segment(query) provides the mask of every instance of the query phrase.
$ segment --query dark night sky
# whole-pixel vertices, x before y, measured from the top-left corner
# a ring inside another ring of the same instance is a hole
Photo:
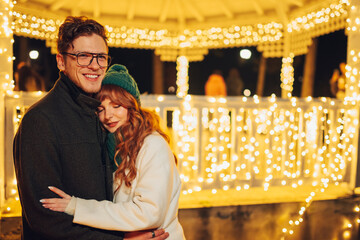
[[[252,93],[255,93],[257,81],[259,64],[261,53],[257,52],[255,47],[250,48],[253,53],[252,58],[248,60],[244,60],[239,57],[239,52],[241,48],[234,48],[209,50],[209,52],[201,62],[190,62],[189,69],[189,94],[199,95],[204,94],[204,86],[207,79],[214,69],[218,69],[222,71],[224,77],[226,77],[230,68],[234,67],[238,69],[244,82],[245,88],[250,89]],[[314,89],[314,97],[325,96],[330,96],[329,81],[333,71],[341,61],[346,61],[347,41],[344,31],[339,31],[319,37],[318,42],[315,80]],[[145,92],[152,93],[152,67],[153,51],[141,49],[110,48],[109,52],[113,59],[112,64],[117,63],[123,64],[127,66],[130,72],[138,83],[140,91]],[[40,52],[40,57],[36,60],[31,60],[31,65],[42,75],[47,79],[48,90],[58,77],[55,56],[50,53],[50,49],[45,47],[45,41],[14,36],[14,55],[16,59],[14,63],[14,69],[20,60],[26,60],[28,51],[35,49]],[[274,93],[280,97],[280,80],[281,58],[269,58],[267,60],[264,96],[268,96]],[[302,78],[305,56],[295,56],[294,63],[295,75],[293,96],[300,96]],[[165,89],[175,84],[176,74],[175,63],[164,63],[164,75],[166,79]],[[26,45],[22,48],[27,50],[20,50],[21,43]]]

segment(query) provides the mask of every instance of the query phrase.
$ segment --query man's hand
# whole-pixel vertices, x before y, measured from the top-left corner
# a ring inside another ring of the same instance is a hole
[[[168,238],[169,237],[169,233],[165,232],[165,230],[163,229],[157,229],[159,230],[155,230],[148,232],[135,232],[137,233],[133,232],[126,234],[124,240],[145,240],[149,239],[156,240],[163,240]],[[138,233],[140,234],[137,234]]]

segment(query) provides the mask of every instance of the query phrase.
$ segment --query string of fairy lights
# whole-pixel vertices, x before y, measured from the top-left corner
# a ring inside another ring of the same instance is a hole
[[[13,2],[8,0],[3,0],[1,4],[3,5],[3,11],[0,11],[0,19],[1,23],[0,30],[0,35],[3,41],[0,48],[0,55],[5,61],[1,64],[3,64],[0,71],[2,89],[13,89],[13,83],[11,80],[12,74],[9,70],[13,69],[6,69],[8,66],[9,68],[12,66],[12,62],[14,58],[12,54],[12,45],[14,41],[12,38],[13,30],[12,32],[11,16],[11,12],[14,6]],[[9,37],[12,39],[8,41]]]
[[[179,159],[179,168],[184,185],[182,195],[190,195],[197,192],[213,195],[220,194],[225,191],[234,191],[239,192],[246,191],[252,188],[263,187],[264,193],[274,186],[289,186],[295,189],[309,184],[315,188],[305,200],[299,211],[299,217],[289,220],[289,226],[283,228],[284,235],[292,235],[295,229],[303,220],[302,216],[310,205],[317,193],[324,192],[329,184],[337,185],[346,180],[346,171],[352,159],[354,139],[344,132],[344,117],[347,112],[353,111],[350,107],[326,98],[316,101],[308,97],[305,102],[296,98],[292,98],[288,101],[277,99],[275,95],[268,99],[261,99],[255,96],[251,98],[243,97],[241,107],[232,106],[227,98],[208,98],[205,104],[193,99],[191,95],[187,95],[182,103],[181,108],[174,110],[172,117],[172,138],[176,145],[174,149]],[[18,114],[14,119],[14,123],[18,125],[25,108],[17,106]],[[166,97],[158,97],[157,102],[166,102]],[[349,143],[348,147],[343,146],[344,141]],[[259,180],[259,184],[254,183]]]
[[[265,41],[278,41],[282,36],[282,24],[272,22],[265,24],[260,24],[244,26],[232,26],[228,28],[215,28],[191,30],[187,29],[181,34],[164,29],[158,30],[134,28],[125,26],[105,26],[108,32],[108,41],[110,46],[119,47],[144,48],[152,49],[159,48],[208,48],[231,47],[241,45],[256,45]],[[15,34],[29,36],[50,41],[49,45],[53,46],[52,42],[56,40],[57,29],[62,24],[61,20],[48,19],[13,11],[13,18]]]
[[[292,53],[289,57],[286,57],[282,59],[282,65],[280,77],[281,81],[281,87],[284,92],[285,90],[286,96],[284,97],[291,97],[293,88],[294,76],[293,59],[294,57]]]
[[[304,221],[303,216],[317,194],[325,191],[330,184],[337,185],[346,181],[346,172],[350,167],[354,156],[358,125],[356,105],[360,99],[359,92],[358,62],[360,58],[360,51],[354,48],[349,52],[352,60],[347,67],[347,77],[350,81],[347,91],[345,102],[340,104],[325,98],[318,102],[309,97],[304,102],[291,97],[294,72],[293,65],[294,54],[284,57],[281,74],[282,88],[290,93],[288,101],[278,100],[275,95],[268,99],[263,100],[255,96],[251,98],[242,97],[241,107],[235,107],[225,98],[207,98],[208,106],[202,107],[188,95],[188,71],[189,61],[185,55],[177,56],[177,81],[178,89],[177,96],[183,98],[181,107],[173,112],[172,119],[173,140],[176,144],[174,148],[180,162],[179,167],[183,184],[182,195],[190,195],[197,192],[208,192],[212,195],[225,191],[245,191],[251,188],[261,187],[266,192],[273,186],[290,186],[294,189],[308,184],[314,187],[300,208],[298,216],[289,220],[288,225],[283,227],[283,238],[293,234],[296,227]],[[284,26],[278,22],[251,26],[233,26],[229,28],[214,28],[199,30],[186,30],[180,36],[166,30],[141,29],[115,26],[107,26],[110,46],[142,48],[157,48],[177,46],[181,48],[211,48],[253,45],[282,41]],[[57,31],[62,21],[57,19],[48,19],[13,11],[13,1],[3,0],[9,6],[5,8],[13,18],[12,22],[2,13],[1,35],[9,36],[13,34],[33,37],[47,40],[48,46],[54,47]],[[315,31],[332,19],[347,16],[348,0],[335,1],[328,7],[313,11],[301,17],[294,17],[286,27],[287,33],[307,32]],[[348,19],[347,32],[359,32],[360,18]],[[20,97],[11,92],[13,85],[10,72],[5,77],[4,89],[15,98]],[[14,120],[14,125],[18,124],[24,111],[23,106],[18,106]],[[13,180],[11,194],[17,202],[16,180]],[[0,48],[0,54],[5,56],[8,52],[6,48]],[[13,61],[13,56],[8,55],[8,61]],[[5,209],[10,212],[11,206]]]
[[[176,95],[181,98],[185,97],[187,95],[189,87],[188,80],[188,72],[189,64],[188,60],[186,56],[179,56],[177,59],[177,66],[176,64],[177,72],[177,82],[176,80],[177,90]]]
[[[290,97],[293,89],[294,76],[293,61],[295,55],[306,54],[308,47],[311,43],[311,39],[320,35],[344,28],[345,26],[345,19],[347,19],[348,13],[347,9],[349,5],[349,0],[340,0],[318,10],[311,11],[304,15],[296,16],[292,17],[292,20],[287,24],[286,29],[287,34],[284,34],[284,42],[290,46],[290,54],[282,58],[281,81],[281,87],[285,94],[283,97]],[[286,51],[284,46],[282,57]]]
[[[176,56],[184,52],[189,52],[188,60],[191,59],[196,61],[203,58],[202,56],[207,53],[206,49],[246,46],[258,46],[264,53],[267,57],[284,56],[284,49],[278,47],[280,42],[287,42],[291,41],[292,48],[290,52],[298,54],[304,54],[311,43],[311,38],[343,28],[342,19],[346,19],[348,2],[347,0],[336,0],[327,7],[321,7],[312,11],[306,12],[294,13],[286,27],[279,23],[274,22],[240,26],[235,25],[221,28],[217,27],[202,29],[186,29],[180,33],[164,29],[160,30],[122,26],[114,26],[106,25],[108,36],[109,45],[115,47],[145,48],[148,49],[159,49],[156,53],[162,54],[161,58],[165,59],[178,61]],[[30,37],[42,39],[46,40],[47,44],[55,54],[56,51],[56,36],[58,28],[62,22],[62,19],[56,19],[40,17],[35,15],[22,13],[18,11],[11,12],[13,20],[13,29],[15,34]],[[281,86],[287,93],[291,92],[293,81],[292,56],[284,57],[282,75],[282,82]],[[194,56],[192,51],[184,51],[190,49],[194,49],[200,56]],[[185,89],[184,91],[180,95],[186,95]],[[290,34],[283,34],[285,30]]]
[[[196,180],[193,176],[201,175],[201,179],[197,181],[205,189],[210,187],[204,183],[213,183],[217,180],[227,184],[233,180],[250,180],[254,178],[265,179],[264,190],[269,188],[271,180],[275,178],[282,179],[281,185],[290,185],[295,188],[305,182],[301,178],[318,178],[328,174],[332,181],[342,181],[346,170],[347,163],[351,162],[354,145],[350,144],[346,148],[343,143],[353,143],[352,129],[345,135],[344,130],[344,115],[353,110],[338,109],[334,107],[335,103],[324,98],[322,104],[329,104],[330,110],[319,103],[305,111],[302,107],[298,107],[296,98],[292,98],[290,104],[286,109],[294,108],[291,110],[286,110],[279,108],[275,96],[270,98],[271,105],[265,109],[259,98],[254,97],[253,102],[262,110],[242,107],[238,111],[229,109],[226,105],[226,99],[222,98],[224,106],[198,109],[192,107],[189,94],[184,102],[186,106],[180,115],[180,109],[173,118],[173,126],[177,126],[175,132],[183,131],[177,135],[176,142],[181,148],[176,151],[181,153],[180,157],[183,166],[188,167],[182,172],[182,178],[187,182]],[[194,151],[187,155],[190,149],[196,149],[197,141],[202,141],[202,155],[200,172],[197,160],[194,162]],[[201,135],[196,134],[195,128],[199,123],[201,118]],[[195,189],[189,188],[182,193],[191,193]],[[195,141],[195,135],[202,139]],[[319,185],[316,181],[310,184]],[[335,153],[336,158],[330,158]],[[244,98],[246,102],[251,98]],[[241,186],[232,186],[237,189]],[[309,98],[308,103],[313,100]],[[194,187],[199,189],[199,185]]]
[[[350,14],[346,21],[347,22],[347,26],[346,30],[348,35],[348,45],[349,45],[346,70],[346,91],[345,104],[350,104],[355,106],[353,111],[350,112],[345,116],[347,129],[343,129],[351,136],[356,137],[358,133],[355,131],[358,127],[358,119],[359,113],[358,108],[358,104],[360,101],[360,93],[359,95],[360,87],[359,73],[360,65],[360,47],[357,43],[360,35],[360,1],[352,1],[351,6],[349,10]],[[354,206],[353,211],[355,215],[355,222],[352,221],[353,215],[349,218],[351,218],[347,224],[346,223],[345,230],[342,237],[345,239],[351,239],[352,228],[356,225],[359,230],[360,218],[360,207],[359,203]],[[344,144],[347,148],[349,144],[345,140]],[[347,2],[348,6],[350,6],[350,2]],[[345,154],[346,158],[349,155]],[[351,151],[355,151],[354,149]]]
[[[304,221],[303,216],[307,209],[318,194],[325,192],[329,185],[338,186],[349,178],[346,173],[351,166],[355,149],[354,128],[345,128],[346,120],[345,115],[354,117],[354,110],[350,107],[326,98],[316,103],[311,97],[307,98],[305,103],[296,98],[291,98],[286,104],[276,99],[274,95],[264,103],[264,99],[243,97],[243,103],[247,103],[246,107],[234,108],[229,107],[227,98],[208,98],[208,105],[214,104],[214,107],[194,107],[198,102],[193,102],[191,96],[187,95],[183,103],[183,108],[174,112],[173,125],[177,147],[175,152],[179,152],[181,178],[183,182],[183,195],[190,195],[199,192],[206,194],[222,194],[228,191],[232,197],[235,191],[246,191],[251,188],[262,187],[265,193],[273,186],[289,186],[294,189],[311,185],[313,189],[300,207],[299,215],[290,219],[288,225],[282,228],[284,237],[293,235],[295,228]],[[196,154],[199,145],[201,154]],[[201,124],[200,134],[196,132]]]

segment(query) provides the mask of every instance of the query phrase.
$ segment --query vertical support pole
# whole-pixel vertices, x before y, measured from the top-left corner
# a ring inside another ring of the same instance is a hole
[[[290,35],[287,30],[287,24],[284,24],[285,28],[284,37],[284,53],[282,61],[281,76],[281,97],[284,98],[290,98],[292,95],[294,76],[293,60],[294,56],[290,51],[291,48],[290,43],[291,45],[290,39]]]
[[[163,63],[160,59],[160,56],[153,54],[153,90],[154,94],[164,94],[164,84],[163,67]]]
[[[10,168],[6,166],[13,163],[6,162],[5,155],[5,91],[12,88],[11,84],[13,68],[13,50],[12,46],[13,42],[13,33],[11,29],[11,25],[12,21],[11,13],[13,6],[13,2],[8,0],[1,0],[0,3],[0,137],[1,135],[0,144],[0,210],[4,207],[6,194],[5,196],[6,190],[5,186],[12,185],[14,179],[11,179],[11,176],[13,176],[13,172],[9,173],[4,170]]]
[[[188,72],[189,64],[188,60],[186,56],[179,56],[177,59],[177,67],[176,65],[177,73],[177,82],[176,80],[177,88],[177,96],[181,98],[185,97],[188,93],[189,86],[188,79]]]
[[[313,96],[314,82],[315,72],[316,66],[317,46],[318,40],[315,38],[312,43],[307,54],[306,54],[304,70],[304,76],[302,84],[301,95],[302,98],[310,96]]]
[[[266,59],[262,53],[262,55],[260,61],[259,71],[257,85],[256,94],[260,97],[262,97],[264,93],[265,83],[266,65]]]
[[[346,111],[344,130],[345,134],[351,135],[354,139],[353,144],[353,150],[351,156],[351,160],[350,185],[351,189],[360,186],[360,172],[357,170],[359,159],[358,153],[359,119],[360,85],[359,87],[360,77],[360,20],[359,22],[360,14],[360,0],[350,0],[349,15],[347,20],[348,24],[347,28],[348,38],[348,46],[346,74],[345,103],[352,105],[351,109]],[[352,147],[347,145],[347,148]]]

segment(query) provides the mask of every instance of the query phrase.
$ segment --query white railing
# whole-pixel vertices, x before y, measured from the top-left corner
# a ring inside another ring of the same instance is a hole
[[[188,96],[183,100],[174,96],[162,95],[140,96],[143,107],[152,108],[156,110],[164,121],[172,140],[172,147],[178,158],[178,165],[183,182],[183,195],[232,191],[262,188],[265,192],[274,188],[279,189],[322,186],[330,184],[345,186],[349,189],[353,189],[355,185],[357,155],[358,113],[355,107],[334,99],[300,99],[294,98],[287,100],[275,98],[239,97],[216,98],[201,96]],[[5,153],[5,184],[7,198],[16,196],[16,186],[12,156],[12,140],[19,120],[27,107],[37,100],[41,96],[31,93],[13,93],[5,97],[6,112]]]
[[[188,101],[183,101],[170,97],[149,96],[143,99],[143,105],[147,107],[156,106],[160,115],[169,121],[169,111],[172,123],[168,122],[175,145],[173,146],[180,161],[179,166],[184,182],[184,191],[194,191],[206,189],[238,189],[254,187],[262,187],[266,190],[272,186],[285,186],[316,185],[325,180],[331,182],[345,182],[352,185],[354,184],[351,174],[352,164],[357,148],[357,111],[335,99],[298,99],[294,98],[287,100],[273,98],[246,98],[238,97],[216,98],[197,96],[189,97]],[[345,125],[347,120],[355,121],[356,126]]]

